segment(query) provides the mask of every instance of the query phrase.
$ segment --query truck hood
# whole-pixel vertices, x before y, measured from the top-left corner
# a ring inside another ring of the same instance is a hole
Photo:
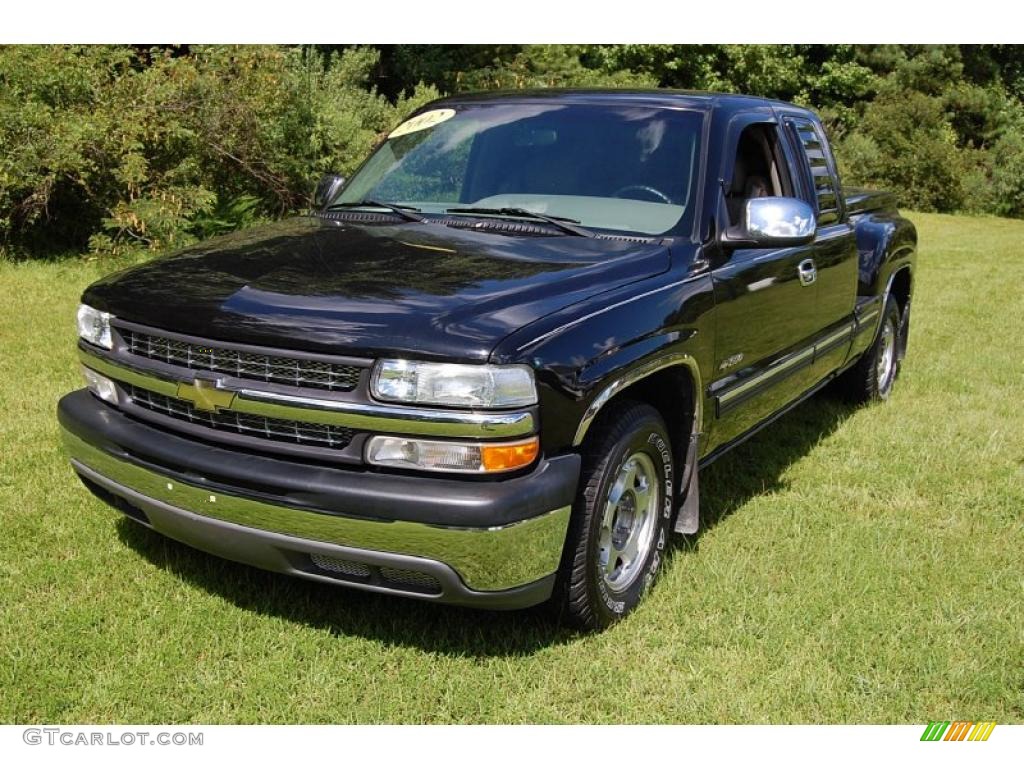
[[[300,217],[210,240],[189,249],[104,278],[87,289],[82,301],[125,320],[210,339],[357,356],[405,355],[483,361],[499,341],[522,326],[585,298],[668,270],[669,248],[659,243],[566,236],[508,236],[491,231],[456,229],[437,224],[362,224],[311,217]]]

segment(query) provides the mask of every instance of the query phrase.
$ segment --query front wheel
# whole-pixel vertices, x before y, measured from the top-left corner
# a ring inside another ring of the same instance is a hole
[[[667,430],[659,413],[649,405],[625,402],[611,408],[592,428],[593,441],[585,451],[581,488],[574,507],[556,594],[562,616],[575,625],[590,630],[605,628],[634,609],[655,579],[667,540],[671,516],[674,463]]]

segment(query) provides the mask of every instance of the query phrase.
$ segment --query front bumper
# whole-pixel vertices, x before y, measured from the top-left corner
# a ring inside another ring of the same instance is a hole
[[[518,608],[541,602],[550,595],[561,554],[579,472],[579,456],[571,455],[544,460],[529,475],[485,481],[399,475],[345,469],[237,451],[190,440],[132,419],[81,390],[64,397],[57,408],[63,439],[73,465],[89,489],[137,521],[186,544],[229,559],[314,580],[444,602],[495,608]]]

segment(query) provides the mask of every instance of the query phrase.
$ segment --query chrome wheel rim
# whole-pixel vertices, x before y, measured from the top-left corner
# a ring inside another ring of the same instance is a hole
[[[654,543],[660,503],[660,492],[654,462],[646,453],[637,452],[630,455],[622,464],[608,492],[602,519],[598,547],[598,567],[605,584],[613,591],[621,592],[630,587],[640,575]]]
[[[880,352],[877,367],[877,379],[879,392],[884,394],[889,389],[894,368],[895,354],[895,327],[891,318],[886,318],[881,331]]]

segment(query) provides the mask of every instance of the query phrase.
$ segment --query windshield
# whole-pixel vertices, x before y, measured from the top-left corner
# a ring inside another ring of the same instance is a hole
[[[453,208],[522,209],[576,221],[590,228],[655,235],[691,222],[702,118],[700,113],[653,107],[498,102],[431,110],[415,116],[398,127],[345,186],[333,205],[371,200],[414,207],[427,214],[441,214]]]

